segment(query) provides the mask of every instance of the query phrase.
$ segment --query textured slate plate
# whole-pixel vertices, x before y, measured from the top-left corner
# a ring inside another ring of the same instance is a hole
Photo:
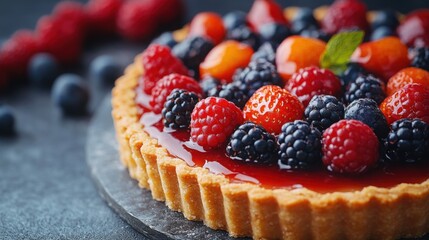
[[[126,169],[120,162],[118,152],[117,144],[111,114],[110,96],[104,100],[102,105],[93,119],[88,131],[87,146],[87,162],[90,168],[94,180],[100,194],[115,211],[134,228],[149,238],[158,239],[231,239],[225,231],[217,231],[210,229],[199,222],[193,222],[185,219],[181,213],[171,211],[164,203],[153,200],[149,191],[139,188],[136,181],[130,178]]]

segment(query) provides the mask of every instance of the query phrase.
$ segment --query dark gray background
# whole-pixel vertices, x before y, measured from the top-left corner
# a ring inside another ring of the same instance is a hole
[[[71,118],[63,117],[51,103],[49,92],[27,86],[9,92],[4,96],[0,96],[0,102],[4,102],[14,107],[17,119],[18,135],[12,138],[0,138],[0,239],[144,239],[139,234],[117,216],[99,196],[90,177],[88,168],[85,161],[85,149],[87,128],[91,117]],[[50,12],[57,0],[16,0],[12,1],[0,1],[0,38],[5,39],[18,29],[25,28],[33,29],[38,18]],[[95,56],[104,53],[115,55],[125,64],[130,62],[135,54],[143,50],[144,44],[131,44],[118,41],[94,46],[87,50],[82,58],[81,67],[75,70],[85,77],[88,64]],[[209,1],[195,0],[187,0],[188,7],[188,19],[199,10],[211,10],[223,13],[232,9],[249,10],[252,0],[213,0]],[[379,9],[386,6],[406,12],[419,7],[429,7],[429,2],[425,0],[391,1],[368,1],[370,9]],[[88,79],[92,87],[91,113],[95,110],[109,89],[101,88]],[[314,7],[332,1],[289,0],[280,2],[284,6],[288,4]]]

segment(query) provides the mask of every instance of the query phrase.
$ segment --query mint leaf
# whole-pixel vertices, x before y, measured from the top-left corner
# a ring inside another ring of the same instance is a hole
[[[350,58],[353,53],[358,46],[362,43],[364,36],[364,31],[352,31],[350,32],[345,32],[339,33],[335,35],[331,38],[327,44],[325,51],[322,55],[320,61],[320,66],[331,70],[336,74],[340,74],[345,71]]]

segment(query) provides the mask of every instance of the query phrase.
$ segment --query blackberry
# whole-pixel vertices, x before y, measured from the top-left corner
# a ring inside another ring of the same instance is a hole
[[[221,85],[221,81],[220,80],[209,75],[207,76],[205,76],[199,83],[203,91],[205,96],[208,96],[210,91],[213,89],[214,89]]]
[[[224,25],[227,30],[231,30],[237,28],[237,27],[246,26],[247,24],[247,15],[245,12],[241,11],[235,11],[228,13],[223,17],[223,21]]]
[[[238,41],[246,44],[250,46],[254,49],[257,50],[260,44],[260,38],[258,34],[252,31],[249,27],[245,26],[240,26],[228,31],[227,35],[227,39]]]
[[[164,32],[153,40],[152,40],[151,44],[158,44],[167,46],[171,48],[173,48],[177,43],[177,41],[175,40],[173,35],[172,32]]]
[[[343,119],[344,113],[344,106],[338,99],[333,96],[327,95],[315,95],[311,100],[309,104],[306,108],[304,113],[307,122],[320,131],[323,131],[329,127],[333,124]]]
[[[253,61],[244,69],[240,73],[234,80],[234,84],[240,87],[245,94],[250,98],[256,90],[263,86],[268,85],[275,85],[283,87],[283,82],[276,70],[275,66],[269,62],[263,59],[260,59]]]
[[[191,71],[191,75],[194,77],[199,77],[199,67],[200,63],[204,60],[206,56],[214,46],[213,42],[205,38],[198,36],[188,38],[180,43],[173,47],[172,52],[175,56],[179,58],[187,68]]]
[[[347,88],[345,92],[345,99],[347,103],[351,103],[355,100],[362,98],[369,98],[374,100],[378,105],[382,102],[386,96],[384,89],[384,83],[377,78],[371,75],[364,76],[360,75],[355,81],[350,83]]]
[[[427,157],[429,153],[429,125],[421,120],[419,119],[402,119],[395,122],[391,125],[391,131],[389,132],[384,145],[386,149],[385,157],[388,162],[401,162],[412,163],[416,162],[427,161]]]
[[[171,92],[166,101],[162,110],[162,114],[164,126],[174,129],[186,129],[189,127],[191,119],[191,114],[195,106],[200,99],[195,93],[180,89],[176,89]]]
[[[296,120],[293,122],[287,123],[282,126],[281,132],[278,138],[280,162],[288,169],[307,169],[312,167],[321,163],[322,154],[321,150],[322,146],[321,141],[321,132],[317,129],[310,126],[307,122],[300,120]]]
[[[300,8],[297,12],[292,22],[291,27],[292,32],[296,34],[300,34],[303,30],[308,29],[319,29],[319,25],[313,14],[313,10],[309,8]]]
[[[396,34],[395,30],[385,26],[381,26],[373,30],[373,31],[370,37],[370,41],[374,41],[385,37],[392,36],[396,36]]]
[[[284,39],[291,35],[289,28],[285,25],[277,23],[267,23],[262,26],[259,30],[259,34],[260,34],[263,41],[267,42],[271,42],[276,44],[280,44]]]
[[[380,27],[386,27],[392,30],[395,30],[399,24],[399,22],[397,14],[395,11],[389,9],[385,9],[385,10],[380,11],[376,14],[375,15],[374,19],[372,22],[372,29],[376,29]]]
[[[247,101],[249,97],[236,85],[229,83],[230,84],[223,85],[217,86],[219,87],[214,88],[209,91],[207,96],[212,97],[219,97],[224,98],[231,102],[232,102],[238,107],[242,110]]]
[[[346,69],[340,77],[341,83],[343,87],[343,91],[351,82],[354,82],[359,76],[368,74],[364,68],[357,63],[348,63]]]
[[[363,99],[359,99],[352,102],[345,110],[344,119],[351,119],[358,120],[364,123],[373,129],[374,132],[380,139],[385,137],[388,133],[389,129],[387,121],[385,117],[379,108],[377,103],[373,99],[364,98]]]
[[[226,148],[226,154],[233,160],[251,163],[264,164],[274,164],[279,159],[277,154],[278,148],[275,137],[269,133],[262,127],[254,123],[250,122],[246,122],[235,130],[230,139]]]
[[[422,47],[424,48],[419,48],[415,49],[415,54],[412,60],[412,61],[411,65],[415,67],[416,67],[429,71],[429,48],[427,47]]]
[[[264,59],[273,64],[274,66],[275,64],[275,60],[277,44],[276,44],[269,42],[264,42],[259,48],[252,56],[252,59],[250,60],[254,61],[258,59]]]

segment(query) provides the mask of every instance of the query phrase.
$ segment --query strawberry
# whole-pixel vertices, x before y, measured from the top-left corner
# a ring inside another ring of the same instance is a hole
[[[249,63],[251,59],[253,53],[253,49],[249,45],[237,42],[238,41],[230,40],[223,42],[212,49],[208,54],[205,59],[200,65],[200,71],[201,79],[207,76],[211,76],[218,79],[221,79],[226,82],[231,82],[234,74],[237,69],[246,67]]]
[[[378,146],[379,148],[379,143],[377,137],[370,127],[358,120],[342,120],[330,126],[323,134],[322,143],[323,156],[322,161],[329,171],[340,173],[355,174],[353,175],[364,173],[376,165],[379,155]]]
[[[157,81],[158,81],[163,77],[169,74],[173,73],[177,73],[183,75],[189,75],[188,71],[181,61],[179,59],[172,55],[170,48],[162,45],[152,44],[143,52],[142,57],[143,67],[144,71],[143,80],[143,89],[145,93],[150,94]]]
[[[355,28],[358,28],[365,31],[369,29],[369,25],[366,17],[367,9],[366,5],[362,1],[356,0],[336,0],[329,8],[325,16],[321,22],[322,28],[326,33],[330,34],[334,34],[343,30]]]
[[[236,127],[243,123],[243,118],[241,110],[232,103],[225,99],[216,97],[209,97],[198,102],[191,114],[191,133],[190,131],[191,140],[206,149],[218,148],[224,146],[232,133],[233,133]]]
[[[123,4],[123,0],[90,0],[86,6],[86,11],[88,19],[89,24],[92,30],[96,32],[108,35],[113,35],[116,31],[116,21],[118,14],[119,10]]]
[[[339,97],[341,93],[341,84],[339,79],[330,70],[324,69],[320,69],[316,67],[307,67],[294,74],[287,83],[285,87],[291,93],[297,96],[302,103],[307,106],[313,96],[325,94],[326,95],[331,95]]]
[[[280,45],[277,49],[276,54],[276,63],[277,69],[284,82],[286,83],[292,75],[302,68],[313,66],[319,66],[320,58],[326,47],[326,43],[322,41],[317,39],[309,38],[298,36],[293,36],[285,39]]]
[[[410,65],[410,61],[408,57],[408,50],[407,46],[402,43],[397,37],[387,37],[382,39],[371,42],[364,43],[359,46],[355,51],[351,57],[351,61],[359,63],[364,69],[378,76],[386,81],[397,72],[402,69]]]
[[[249,23],[254,29],[259,30],[264,24],[271,23],[277,23],[285,25],[289,23],[288,22],[283,13],[283,9],[273,0],[256,0],[253,4],[251,9],[248,14],[247,17]]]
[[[392,95],[388,97],[381,103],[380,108],[389,124],[393,123],[395,121],[405,118],[419,118],[429,124],[429,88],[423,85],[416,83],[411,83],[397,91]]]
[[[408,14],[398,27],[397,32],[402,42],[411,47],[429,47],[429,9],[420,9]]]
[[[219,44],[224,38],[226,34],[226,30],[224,26],[222,17],[216,13],[210,12],[201,12],[195,16],[192,20],[190,24],[189,31],[189,36],[200,36],[208,38],[214,42],[215,44]]]
[[[4,43],[0,51],[0,63],[3,68],[1,71],[4,71],[4,75],[9,75],[18,78],[25,77],[27,69],[27,66],[32,56],[39,52],[40,48],[36,38],[32,32],[27,30],[20,30],[15,33],[9,40]]]
[[[117,25],[119,33],[125,38],[132,41],[137,41],[147,39],[155,34],[159,24],[160,13],[156,11],[156,0],[149,0],[147,1],[128,1],[123,4],[118,13],[117,20]]]
[[[173,90],[178,89],[186,90],[190,92],[196,93],[197,95],[201,96],[203,92],[202,89],[196,80],[190,77],[174,73],[167,75],[162,78],[158,81],[154,87],[151,92],[151,98],[149,103],[154,113],[161,113],[165,102],[167,98]]]
[[[277,134],[281,133],[281,128],[283,124],[297,120],[302,119],[304,112],[304,107],[297,97],[293,95],[286,90],[274,85],[266,85],[257,90],[247,102],[243,110],[244,118],[249,121],[256,123],[264,127],[269,132]]]
[[[394,75],[390,78],[387,84],[387,93],[388,95],[392,95],[392,94],[406,85],[412,83],[417,83],[427,86],[425,87],[429,87],[429,72],[419,68],[413,67],[409,67],[401,70]]]

